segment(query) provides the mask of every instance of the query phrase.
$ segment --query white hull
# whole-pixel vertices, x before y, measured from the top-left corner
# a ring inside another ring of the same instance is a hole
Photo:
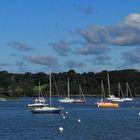
[[[122,98],[107,98],[108,100],[116,102],[123,102],[126,101]]]
[[[75,103],[85,103],[87,101],[84,99],[76,99],[72,102]]]
[[[125,101],[124,98],[115,97],[114,95],[109,95],[111,96],[106,99],[112,101],[117,102],[124,102]]]
[[[132,98],[122,98],[116,97],[113,95],[112,95],[108,98],[106,99],[116,102],[121,102],[128,101],[132,101],[134,99]]]
[[[134,99],[132,98],[124,98],[124,101],[132,101]]]
[[[66,98],[62,99],[59,99],[59,102],[64,103],[73,103],[74,99]]]
[[[6,98],[4,98],[0,97],[0,101],[6,101]]]
[[[28,104],[27,107],[41,107],[48,106],[48,104],[40,103],[34,103],[32,104]]]

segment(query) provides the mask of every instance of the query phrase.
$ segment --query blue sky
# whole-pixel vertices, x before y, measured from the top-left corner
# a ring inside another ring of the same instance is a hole
[[[0,1],[0,70],[6,70],[9,72],[19,73],[28,72],[48,72],[49,67],[52,67],[54,72],[63,72],[72,69],[78,72],[82,72],[95,71],[123,69],[129,68],[140,69],[140,0],[77,0],[79,1],[71,0],[1,0]]]

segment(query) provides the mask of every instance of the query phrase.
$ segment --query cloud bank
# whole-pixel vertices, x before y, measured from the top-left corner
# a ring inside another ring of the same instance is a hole
[[[57,65],[57,61],[58,63],[57,58],[55,58],[45,55],[39,55],[41,56],[37,55],[35,56],[31,56],[24,58],[29,62],[35,64],[41,65],[45,65],[49,67],[53,67],[53,66]]]
[[[132,52],[128,52],[122,53],[122,61],[123,59],[125,63],[131,63],[135,64],[140,63],[139,51],[140,43],[140,13],[132,13],[122,19],[122,21],[115,26],[109,26],[105,27],[105,26],[92,25],[85,27],[87,28],[80,29],[76,29],[76,33],[81,37],[84,42],[77,50],[78,53],[84,55],[92,55],[96,57],[95,60],[96,60],[102,64],[107,64],[107,61],[110,61],[110,59],[108,55],[109,50],[110,52],[109,46],[113,46],[113,47],[117,46],[126,47],[132,47],[134,48]]]
[[[71,69],[74,68],[80,68],[85,66],[86,65],[82,62],[78,62],[74,60],[70,59],[72,60],[68,60],[66,63],[66,66]]]
[[[17,50],[17,51],[24,52],[29,52],[33,50],[33,49],[26,44],[24,43],[13,41],[12,42],[8,42],[7,45]]]
[[[89,26],[84,29],[77,29],[76,31],[87,43],[97,45],[101,44],[104,45],[109,45],[126,46],[133,46],[140,45],[140,37],[139,39],[140,31],[140,14],[138,13],[133,13],[135,14],[131,14],[125,17],[118,25],[114,26],[110,26],[106,27],[102,26],[94,25]]]
[[[55,43],[51,43],[48,45],[52,46],[55,51],[61,56],[67,56],[69,51],[70,51],[69,43],[65,42],[67,41],[61,40],[59,42]]]

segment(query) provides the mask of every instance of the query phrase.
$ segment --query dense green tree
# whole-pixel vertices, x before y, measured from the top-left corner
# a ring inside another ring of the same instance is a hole
[[[100,83],[103,79],[106,96],[108,93],[107,75],[107,71],[105,70],[101,72],[96,73],[92,72],[77,73],[73,70],[69,70],[68,72],[58,73],[52,73],[52,94],[55,95],[59,94],[60,95],[67,95],[67,79],[69,76],[70,84],[70,91],[71,95],[77,95],[79,90],[78,89],[78,88],[80,84],[85,95],[101,96],[101,92],[100,94],[101,87]],[[28,72],[23,74],[17,74],[9,73],[6,71],[0,71],[0,96],[38,96],[38,86],[39,80],[41,83],[41,88],[44,95],[49,95],[49,75],[45,73],[41,72],[33,74]],[[118,83],[120,82],[124,92],[125,94],[126,88],[126,82],[128,82],[132,91],[133,95],[140,95],[140,72],[137,70],[130,69],[126,69],[124,70],[120,70],[110,71],[108,72],[110,75],[110,79],[111,93],[118,94]]]

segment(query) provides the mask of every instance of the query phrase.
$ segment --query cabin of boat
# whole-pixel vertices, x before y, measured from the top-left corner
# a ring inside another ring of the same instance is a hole
[[[35,102],[39,102],[43,103],[47,101],[43,98],[45,97],[38,97],[40,98],[37,98],[36,97]]]

